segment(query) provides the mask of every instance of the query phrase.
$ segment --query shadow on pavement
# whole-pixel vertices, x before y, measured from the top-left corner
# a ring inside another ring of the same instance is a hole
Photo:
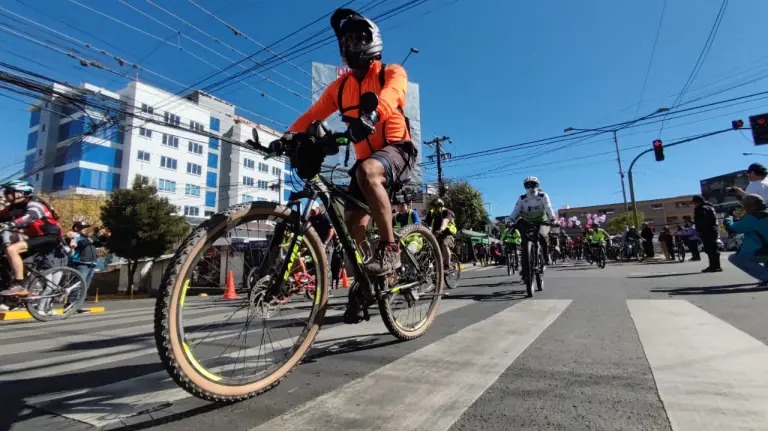
[[[324,340],[323,343],[330,341],[336,341],[329,346],[322,348],[313,347],[302,360],[301,364],[314,362],[318,359],[325,357],[355,352],[375,349],[404,342],[393,337],[388,333],[381,333],[361,340],[359,336],[353,336],[329,340]],[[387,339],[382,341],[382,337]]]
[[[10,430],[13,424],[23,420],[28,420],[40,415],[40,411],[36,409],[29,411],[24,399],[34,397],[78,390],[84,390],[98,386],[105,385],[163,370],[162,364],[158,361],[157,363],[106,368],[104,369],[59,375],[40,377],[0,383],[0,403],[3,407],[0,416],[0,430]],[[100,400],[92,400],[93,411],[98,411],[104,403]]]
[[[721,294],[744,293],[751,293],[768,291],[768,287],[757,286],[756,283],[743,283],[739,284],[735,284],[718,286],[710,286],[688,287],[665,289],[652,289],[651,292],[658,293],[667,293],[671,296],[682,295],[700,295]]]
[[[525,299],[526,295],[526,290],[508,290],[506,291],[501,291],[488,294],[451,294],[443,298],[443,300],[462,299],[469,299],[477,301],[515,301]]]
[[[626,278],[636,278],[640,279],[651,278],[660,278],[680,276],[693,275],[702,274],[701,271],[697,271],[699,272],[678,273],[658,274],[638,276],[630,276]]]

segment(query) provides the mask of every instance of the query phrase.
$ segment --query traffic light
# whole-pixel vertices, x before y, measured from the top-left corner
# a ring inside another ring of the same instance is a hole
[[[662,141],[657,139],[653,141],[653,148],[656,162],[657,161],[663,161],[665,158],[663,150],[663,146]]]
[[[741,119],[732,121],[732,128],[735,130],[741,129],[744,125],[744,123]]]
[[[756,145],[763,145],[768,144],[768,114],[762,114],[749,117],[754,143]]]

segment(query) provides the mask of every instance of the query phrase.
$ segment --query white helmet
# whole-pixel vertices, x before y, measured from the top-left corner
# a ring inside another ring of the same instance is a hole
[[[530,176],[525,178],[524,182],[524,186],[526,189],[531,188],[538,188],[540,185],[539,179],[534,176]],[[533,185],[530,188],[529,185]]]

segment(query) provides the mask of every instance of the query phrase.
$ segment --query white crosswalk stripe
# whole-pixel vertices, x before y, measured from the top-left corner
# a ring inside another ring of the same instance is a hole
[[[534,298],[494,309],[481,316],[468,311],[465,316],[477,316],[470,323],[405,353],[386,364],[376,364],[354,378],[345,379],[319,396],[251,424],[242,424],[253,431],[272,430],[361,429],[360,424],[374,424],[380,430],[448,430],[530,346],[546,334],[548,328],[575,308],[571,300]],[[768,429],[768,345],[684,300],[626,300],[626,304],[671,427],[676,431]],[[3,326],[0,341],[0,383],[6,384],[71,375],[99,367],[118,367],[131,360],[158,362],[153,334],[151,308],[60,322],[55,325]],[[176,385],[163,370],[104,385],[43,394],[38,392],[23,401],[44,411],[94,427],[102,427],[188,400],[191,396]],[[354,325],[332,324],[322,329],[310,353],[325,361],[324,354],[343,349],[342,343],[364,344],[387,333],[378,315],[369,321]],[[189,316],[202,324],[211,320],[227,305],[210,303],[202,307],[190,306]],[[479,302],[473,299],[442,300],[439,314],[476,310],[468,307]],[[345,298],[335,298],[326,314],[329,319],[339,319]],[[51,331],[62,335],[46,341],[35,339],[35,334]],[[71,351],[67,346],[90,340],[94,346]],[[12,362],[7,360],[32,353],[31,360]],[[120,337],[118,341],[102,346],[97,343]],[[444,316],[437,319],[435,325],[440,325]]]
[[[653,373],[660,396],[663,402],[673,429],[677,431],[736,430],[768,429],[768,346],[690,303],[682,300],[629,300],[628,306]]]
[[[74,391],[68,393],[37,397],[27,402],[48,411],[96,426],[103,426],[125,417],[130,417],[155,408],[160,405],[179,400],[190,396],[172,382],[165,371],[91,389]],[[315,343],[314,348],[327,348],[340,338],[347,338],[347,341],[362,340],[367,337],[381,333],[385,330],[380,320],[373,318],[369,321],[354,325],[341,325],[328,328],[321,331]],[[472,300],[443,301],[439,310],[441,314],[472,304]],[[61,367],[67,370],[83,366],[88,367],[99,362],[101,358],[97,357],[82,364],[74,363]],[[123,359],[128,356],[155,353],[155,348],[144,348],[139,352],[133,352],[115,355]],[[42,375],[51,371],[51,368],[42,367],[35,370],[33,375]],[[330,317],[339,316],[341,311],[329,311],[326,315]],[[105,353],[112,349],[105,349]]]

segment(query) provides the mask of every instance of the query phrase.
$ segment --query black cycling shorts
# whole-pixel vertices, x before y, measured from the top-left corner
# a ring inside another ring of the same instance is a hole
[[[37,254],[48,254],[55,250],[57,246],[62,242],[58,235],[52,235],[48,234],[42,236],[26,238],[26,242],[29,250],[23,254],[22,257],[26,257]]]
[[[401,143],[388,145],[373,153],[369,158],[376,160],[382,164],[385,170],[386,182],[387,189],[394,184],[404,184],[411,181],[412,169],[416,159],[416,152],[415,148],[411,142],[405,142]],[[361,202],[367,204],[367,202],[358,183],[357,176],[357,168],[362,161],[357,161],[349,171],[351,178],[349,189],[349,194]]]

